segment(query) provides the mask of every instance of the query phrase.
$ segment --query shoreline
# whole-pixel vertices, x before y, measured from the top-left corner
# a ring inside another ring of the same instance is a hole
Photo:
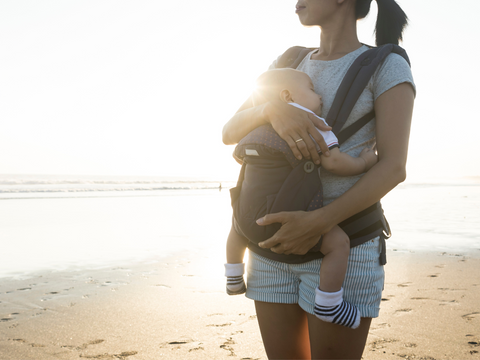
[[[227,296],[224,291],[223,260],[215,253],[200,250],[180,253],[160,259],[155,263],[118,266],[89,270],[60,271],[36,273],[27,279],[0,279],[0,352],[5,359],[129,359],[266,359],[256,319],[253,302],[242,296]],[[445,359],[480,358],[480,251],[455,252],[387,250],[386,278],[379,318],[373,320],[363,359]]]

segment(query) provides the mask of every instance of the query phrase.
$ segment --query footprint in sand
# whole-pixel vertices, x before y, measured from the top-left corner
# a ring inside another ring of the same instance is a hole
[[[387,346],[387,344],[393,343],[399,341],[395,339],[381,339],[375,341],[370,344],[371,348],[373,351],[386,348]]]
[[[234,354],[234,349],[229,345],[233,345],[236,344],[234,340],[233,340],[231,336],[230,338],[226,339],[226,341],[219,347],[225,350],[230,352],[229,356],[236,356],[235,352]]]
[[[404,282],[406,283],[397,284],[398,287],[406,287],[411,286],[409,285],[413,283],[410,282]]]
[[[408,313],[412,311],[412,309],[406,308],[404,309],[400,309],[395,311],[395,314],[400,315]]]
[[[462,289],[446,288],[438,288],[438,290],[443,291],[465,291],[468,289]]]
[[[169,345],[182,345],[194,342],[196,341],[190,338],[185,338],[183,339],[176,340],[174,341],[166,342],[161,344],[160,347],[165,347]]]
[[[464,320],[470,321],[476,318],[479,318],[480,316],[480,312],[473,312],[468,314],[462,315],[462,318],[466,319]]]
[[[221,327],[230,326],[233,324],[229,322],[228,323],[220,324],[213,324],[205,325],[208,327]]]
[[[5,294],[8,294],[13,293],[17,291],[28,291],[32,289],[28,287],[24,288],[20,288],[15,290],[6,291]]]
[[[25,339],[19,338],[15,338],[17,339],[7,339],[10,341],[17,342],[15,343],[25,344],[31,347],[46,347],[46,346],[42,344],[32,343],[28,343]]]
[[[164,343],[163,343],[159,346],[162,348],[169,348],[173,350],[185,349],[184,345],[192,348],[188,349],[188,352],[204,350],[204,348],[200,345],[203,345],[203,343],[195,341],[192,339],[182,339],[180,340],[172,341]]]
[[[193,348],[188,350],[189,352],[201,350],[204,350],[204,348],[200,346],[199,347]]]
[[[132,356],[138,354],[138,352],[136,351],[126,351],[128,352],[123,352],[119,354],[110,354],[106,353],[97,355],[86,355],[80,354],[79,356],[80,358],[93,359],[116,359],[125,360],[127,357]]]
[[[99,286],[104,287],[117,286],[122,285],[126,285],[130,284],[128,282],[118,281],[113,281],[115,282],[110,281],[106,281]]]
[[[456,300],[437,300],[441,303],[439,305],[453,304],[457,304],[460,302]]]
[[[79,351],[84,350],[89,346],[92,345],[96,345],[101,343],[105,341],[106,340],[100,339],[96,339],[83,344],[79,346],[65,345],[61,346],[62,348],[66,348],[71,350],[75,350]]]
[[[381,324],[372,325],[371,330],[376,330],[385,329],[391,327],[391,325],[387,323],[379,323]]]
[[[16,342],[21,343],[26,343],[26,340],[19,338],[15,338],[17,339],[10,339],[8,340]]]

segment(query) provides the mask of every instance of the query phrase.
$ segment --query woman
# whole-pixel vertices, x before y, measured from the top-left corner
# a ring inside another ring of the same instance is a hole
[[[384,278],[383,267],[379,263],[379,238],[351,249],[344,289],[344,299],[358,307],[362,314],[360,327],[354,330],[318,320],[313,314],[314,290],[319,284],[318,277],[321,259],[295,265],[279,263],[251,252],[247,278],[247,297],[254,300],[263,341],[268,358],[276,359],[361,359],[372,318],[378,316]],[[374,108],[377,118],[359,131],[342,146],[341,150],[355,156],[366,146],[376,144],[379,160],[377,164],[361,177],[341,178],[322,170],[321,175],[324,191],[324,207],[311,212],[286,212],[268,215],[257,222],[262,225],[278,222],[283,226],[273,237],[260,244],[276,253],[291,254],[304,254],[318,242],[319,236],[329,231],[334,226],[378,201],[405,178],[408,142],[415,90],[408,63],[397,55],[391,53],[379,68],[362,94],[345,126],[350,124]],[[351,63],[368,48],[358,41],[355,22],[368,14],[371,0],[298,0],[296,11],[302,24],[308,26],[319,26],[321,30],[320,46],[303,60],[298,69],[305,72],[312,78],[316,90],[323,98],[323,117],[327,114],[339,85]],[[254,107],[252,99],[248,99],[222,129],[224,144],[235,144],[257,126],[269,123],[289,145],[296,156],[311,158],[318,163],[319,159],[312,137],[325,154],[329,151],[314,127],[327,130],[323,125],[291,106],[271,102]],[[399,43],[407,17],[394,0],[377,0],[379,10],[376,27],[376,44]]]

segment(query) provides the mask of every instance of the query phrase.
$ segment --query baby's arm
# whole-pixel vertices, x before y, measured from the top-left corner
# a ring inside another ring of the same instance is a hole
[[[367,148],[363,149],[359,156],[355,158],[347,154],[342,152],[337,148],[330,149],[330,156],[328,157],[321,155],[321,166],[328,171],[340,176],[351,176],[361,174],[367,171],[377,163],[378,159],[375,151],[371,148]]]

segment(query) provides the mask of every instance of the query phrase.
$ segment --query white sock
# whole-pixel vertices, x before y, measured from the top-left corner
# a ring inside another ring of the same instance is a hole
[[[323,292],[318,288],[314,291],[316,292],[315,301],[315,306],[314,310],[315,316],[321,320],[348,327],[355,329],[360,325],[361,315],[359,309],[355,306],[343,300],[343,288],[337,292]]]
[[[227,278],[227,293],[232,294],[240,294],[245,292],[245,283],[243,277],[245,270],[245,264],[243,263],[232,264],[226,263],[225,266],[225,275]]]

